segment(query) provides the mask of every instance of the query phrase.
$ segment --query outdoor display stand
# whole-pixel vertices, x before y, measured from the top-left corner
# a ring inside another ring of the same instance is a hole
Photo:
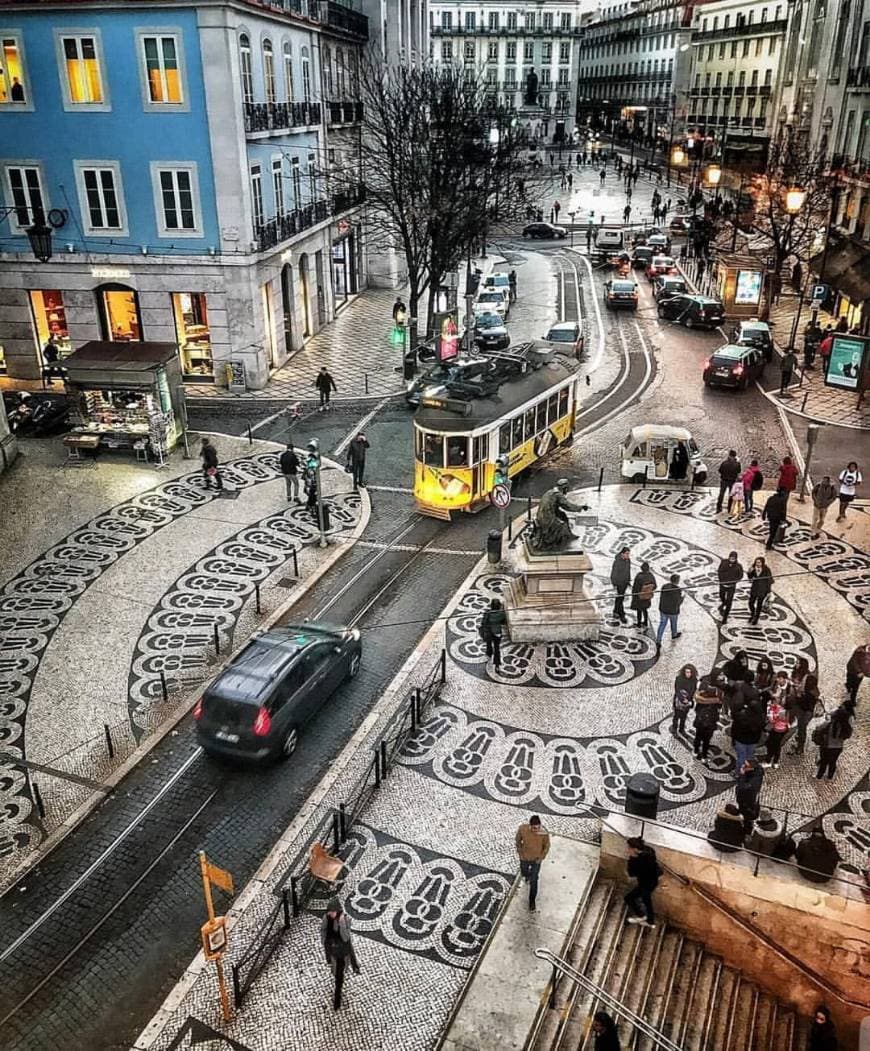
[[[765,270],[753,257],[734,255],[724,255],[717,261],[714,276],[716,293],[722,303],[727,316],[738,318],[758,317],[762,304],[765,275]]]
[[[84,438],[91,439],[87,444],[113,449],[126,448],[134,451],[138,459],[155,461],[160,466],[181,435],[181,374],[176,345],[172,343],[138,342],[105,342],[94,341],[85,344],[65,359],[66,385],[73,407],[71,418],[75,425],[65,441],[72,447],[80,447]]]

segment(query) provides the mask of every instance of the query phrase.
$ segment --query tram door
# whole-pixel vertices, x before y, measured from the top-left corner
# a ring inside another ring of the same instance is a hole
[[[487,456],[489,441],[489,435],[480,435],[472,438],[472,486],[473,498],[475,502],[481,499],[488,498],[487,485]]]

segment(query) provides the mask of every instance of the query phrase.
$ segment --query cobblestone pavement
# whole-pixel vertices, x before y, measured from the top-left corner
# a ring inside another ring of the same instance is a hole
[[[13,510],[0,537],[0,622],[3,632],[0,694],[7,699],[0,713],[0,885],[33,860],[47,836],[62,824],[144,740],[184,706],[193,689],[286,598],[296,583],[290,558],[296,549],[300,578],[312,573],[327,555],[312,544],[318,535],[304,507],[288,505],[274,444],[222,437],[214,440],[222,461],[223,495],[205,489],[201,473],[175,454],[166,473],[103,459],[95,471],[70,471],[37,459],[63,450],[55,443],[24,442],[21,464],[4,479],[4,499]],[[323,491],[332,495],[334,539],[349,539],[361,506],[342,471],[325,470]],[[16,757],[38,765],[28,772],[13,763]],[[45,816],[37,814],[34,785],[38,786]],[[218,631],[221,652],[215,652],[214,629]],[[169,695],[163,697],[161,672]]]
[[[585,839],[595,836],[588,805],[622,810],[627,774],[648,770],[661,781],[663,820],[705,833],[734,784],[734,755],[723,717],[707,765],[694,760],[688,739],[669,733],[674,675],[687,660],[705,670],[744,647],[753,661],[766,652],[777,667],[789,669],[801,655],[818,671],[827,708],[841,701],[845,657],[867,634],[870,605],[866,522],[855,523],[854,544],[828,535],[813,543],[805,526],[794,525],[783,547],[769,556],[775,578],[773,602],[757,627],[749,625],[742,590],[728,625],[720,624],[715,569],[723,552],[735,548],[745,566],[759,550],[763,523],[754,515],[732,525],[716,514],[712,493],[622,487],[583,493],[598,519],[583,530],[605,628],[600,643],[505,644],[500,673],[487,661],[476,628],[481,608],[504,588],[505,574],[482,563],[470,575],[379,706],[381,730],[402,715],[409,687],[419,685],[446,646],[447,682],[394,769],[354,825],[343,852],[349,871],[342,890],[363,972],[346,983],[346,1004],[335,1014],[330,1004],[330,976],[319,945],[317,913],[326,900],[318,895],[280,941],[273,957],[248,994],[243,1011],[227,1026],[219,1021],[213,972],[206,968],[139,1046],[166,1049],[196,1020],[257,1051],[299,1046],[317,1049],[431,1049],[516,869],[512,833],[531,811],[541,812],[549,830]],[[844,874],[856,874],[870,861],[866,829],[870,716],[865,703],[832,783],[814,780],[813,755],[784,757],[781,769],[766,771],[763,804],[789,810],[792,829],[820,817],[842,852]],[[648,635],[624,629],[609,616],[608,579],[612,556],[624,544],[631,545],[634,564],[648,559],[659,581],[678,571],[687,590],[679,641],[666,639],[659,657]],[[232,957],[238,960],[291,872],[298,872],[310,843],[328,835],[333,807],[349,796],[370,761],[371,736],[357,751],[309,822],[288,842],[232,933]]]

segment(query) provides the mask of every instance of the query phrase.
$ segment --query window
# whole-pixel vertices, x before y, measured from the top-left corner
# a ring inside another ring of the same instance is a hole
[[[474,41],[466,41],[464,45],[464,58],[466,62],[474,62],[475,58],[475,45]]]
[[[44,213],[45,209],[40,170],[35,166],[9,166],[5,169],[8,189],[7,202],[16,209],[9,217],[10,227],[20,233],[32,225],[38,213]]]
[[[506,43],[506,62],[516,62],[517,50],[516,42],[512,41]]]
[[[452,12],[448,11],[441,11],[441,28],[447,30],[452,30]]]
[[[489,85],[493,85],[497,83],[498,72],[496,68],[489,67],[486,72],[486,83]]]
[[[159,162],[152,162],[152,176],[157,202],[158,229],[161,236],[201,236],[202,232],[199,211],[197,170],[194,164],[168,166]]]
[[[321,67],[323,72],[324,86],[327,98],[333,98],[333,72],[331,51],[329,47],[324,45],[321,52]]]
[[[252,104],[254,100],[253,80],[252,73],[250,40],[246,34],[242,34],[239,39],[240,65],[240,72],[243,100],[244,104]]]
[[[309,179],[309,198],[311,202],[316,201],[318,189],[317,184],[316,158],[314,153],[309,153],[307,160],[307,171]]]
[[[127,234],[127,226],[122,197],[120,166],[117,162],[74,162],[78,175],[79,194],[84,220],[85,233],[93,234]]]
[[[179,49],[176,35],[161,35],[143,34],[140,38],[146,85],[146,105],[150,107],[179,106],[184,102],[179,64]]]
[[[37,347],[41,364],[45,364],[43,351],[51,340],[62,358],[73,351],[69,335],[62,292],[58,290],[34,290],[29,292],[29,297],[36,338]]]
[[[516,70],[513,68],[507,68],[505,71],[505,84],[506,88],[513,89],[516,84]]]
[[[474,31],[476,27],[476,12],[470,12],[466,11],[464,17],[464,25],[466,30]]]
[[[764,77],[764,85],[769,87],[772,83],[772,69],[768,68],[765,72]]]
[[[301,208],[301,174],[298,156],[291,159],[291,182],[293,197],[293,205],[295,209]]]
[[[303,99],[307,102],[311,102],[311,77],[309,53],[307,47],[302,47],[301,52],[302,85],[303,89]]]
[[[270,40],[263,41],[262,50],[263,71],[266,103],[274,104],[277,98],[273,46]]]
[[[726,46],[724,43],[720,43],[718,51],[718,58],[721,60],[725,58]]]
[[[515,31],[517,28],[518,20],[516,11],[509,11],[507,17],[507,29]]]
[[[776,53],[777,42],[777,38],[773,35],[769,40],[768,54],[772,56]]]
[[[763,38],[758,38],[755,43],[755,55],[756,57],[761,55],[763,44]]]
[[[552,32],[554,23],[553,12],[547,12],[543,14],[543,29],[546,31]]]
[[[549,63],[552,61],[552,45],[549,41],[542,44],[542,62]]]
[[[283,59],[284,71],[285,93],[286,103],[292,103],[294,94],[294,86],[292,56],[292,47],[290,43],[283,44]]]
[[[568,69],[563,68],[558,71],[558,83],[561,85],[567,85],[568,81],[568,76],[569,72]]]
[[[252,216],[255,235],[258,233],[259,229],[263,224],[264,218],[262,185],[262,177],[260,165],[255,165],[250,168],[250,181],[252,204]]]
[[[488,15],[488,28],[491,30],[499,30],[499,12],[490,11]]]
[[[750,41],[744,39],[742,47],[742,57],[747,57],[749,53]]]
[[[738,43],[737,41],[732,41],[730,47],[730,58],[736,59],[737,55]]]
[[[531,62],[534,60],[534,46],[533,42],[528,42],[524,42],[524,54],[523,52],[524,61]]]
[[[0,83],[0,105],[5,104],[25,105],[30,102],[26,88],[20,47],[17,37],[9,35],[3,35],[0,39]]]
[[[560,28],[563,30],[570,30],[571,26],[571,13],[563,12],[560,16]]]
[[[60,44],[62,59],[62,84],[65,108],[70,109],[88,108],[107,109],[101,72],[102,60],[99,38],[95,33],[86,35],[60,35]]]
[[[488,42],[488,62],[497,62],[498,58],[498,42]]]
[[[448,40],[441,43],[441,58],[443,62],[452,62],[453,58],[453,42]]]
[[[193,292],[171,293],[172,305],[183,375],[185,379],[201,380],[205,378],[213,378],[214,372],[207,308],[206,294]]]
[[[541,70],[541,86],[549,86],[551,82],[551,73],[550,69],[546,68]]]
[[[567,63],[570,58],[570,44],[566,42],[561,42],[559,50],[559,59],[560,63]]]
[[[275,206],[275,215],[280,218],[284,216],[285,212],[285,208],[283,178],[283,163],[282,158],[278,157],[272,159],[272,172],[273,194]]]

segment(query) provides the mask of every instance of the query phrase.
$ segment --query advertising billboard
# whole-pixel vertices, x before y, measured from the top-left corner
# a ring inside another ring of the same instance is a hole
[[[863,370],[868,341],[866,338],[847,334],[839,334],[834,336],[827,373],[825,379],[826,385],[848,390],[857,391]]]
[[[734,303],[740,305],[749,306],[758,305],[760,301],[762,284],[762,271],[750,270],[739,270],[737,271]]]

